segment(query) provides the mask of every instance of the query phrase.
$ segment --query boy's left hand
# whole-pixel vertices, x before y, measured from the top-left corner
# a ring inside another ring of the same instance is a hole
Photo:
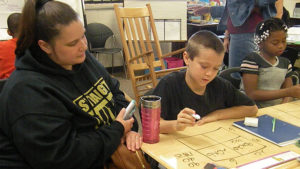
[[[126,135],[126,144],[128,149],[132,151],[136,151],[136,150],[141,148],[142,142],[142,138],[139,133],[138,133],[134,131],[129,131]]]
[[[213,116],[208,115],[203,117],[195,123],[197,123],[198,126],[199,124],[199,126],[204,124],[207,123],[217,121],[217,120],[218,119]]]

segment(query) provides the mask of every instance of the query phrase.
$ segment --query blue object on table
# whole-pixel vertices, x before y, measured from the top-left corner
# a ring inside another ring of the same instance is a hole
[[[245,126],[244,121],[245,120],[233,122],[233,125],[239,128],[257,136],[275,144],[279,146],[284,146],[286,145],[295,143],[296,141],[300,139],[300,127],[296,126],[284,121],[277,119],[276,120],[276,130],[272,133],[273,124],[272,122],[274,117],[264,114],[266,115],[259,116],[258,127]]]

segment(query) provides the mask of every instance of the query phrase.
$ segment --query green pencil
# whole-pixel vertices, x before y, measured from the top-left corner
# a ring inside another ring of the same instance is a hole
[[[272,130],[273,134],[275,130],[276,120],[277,119],[273,118],[272,123],[273,125]]]

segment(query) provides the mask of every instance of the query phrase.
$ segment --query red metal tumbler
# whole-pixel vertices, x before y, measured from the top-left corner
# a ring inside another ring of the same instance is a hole
[[[143,138],[143,142],[153,144],[151,143],[155,143],[159,142],[160,124],[161,104],[161,97],[153,95],[149,95],[147,96],[142,96],[141,99],[141,106],[142,124]]]

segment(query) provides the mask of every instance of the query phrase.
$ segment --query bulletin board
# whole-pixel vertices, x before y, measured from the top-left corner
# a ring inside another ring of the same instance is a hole
[[[20,12],[22,11],[22,8],[24,4],[24,0],[0,0],[0,40],[7,40],[11,38],[7,33],[7,19],[8,17],[11,13]]]
[[[3,40],[10,39],[6,32],[7,28],[7,18],[11,13],[18,12],[22,12],[22,9],[24,5],[25,0],[0,0],[0,40]],[[83,16],[83,11],[82,0],[57,0],[68,4],[79,14],[81,20],[84,21]]]
[[[151,6],[153,15],[155,21],[156,29],[158,34],[159,40],[164,41],[183,41],[187,40],[187,4],[186,0],[171,0],[173,1],[167,0],[124,0],[124,7],[145,7],[148,2]]]
[[[22,8],[24,4],[24,0],[0,0],[0,28],[7,28],[7,17],[12,13],[17,12],[21,12]]]

